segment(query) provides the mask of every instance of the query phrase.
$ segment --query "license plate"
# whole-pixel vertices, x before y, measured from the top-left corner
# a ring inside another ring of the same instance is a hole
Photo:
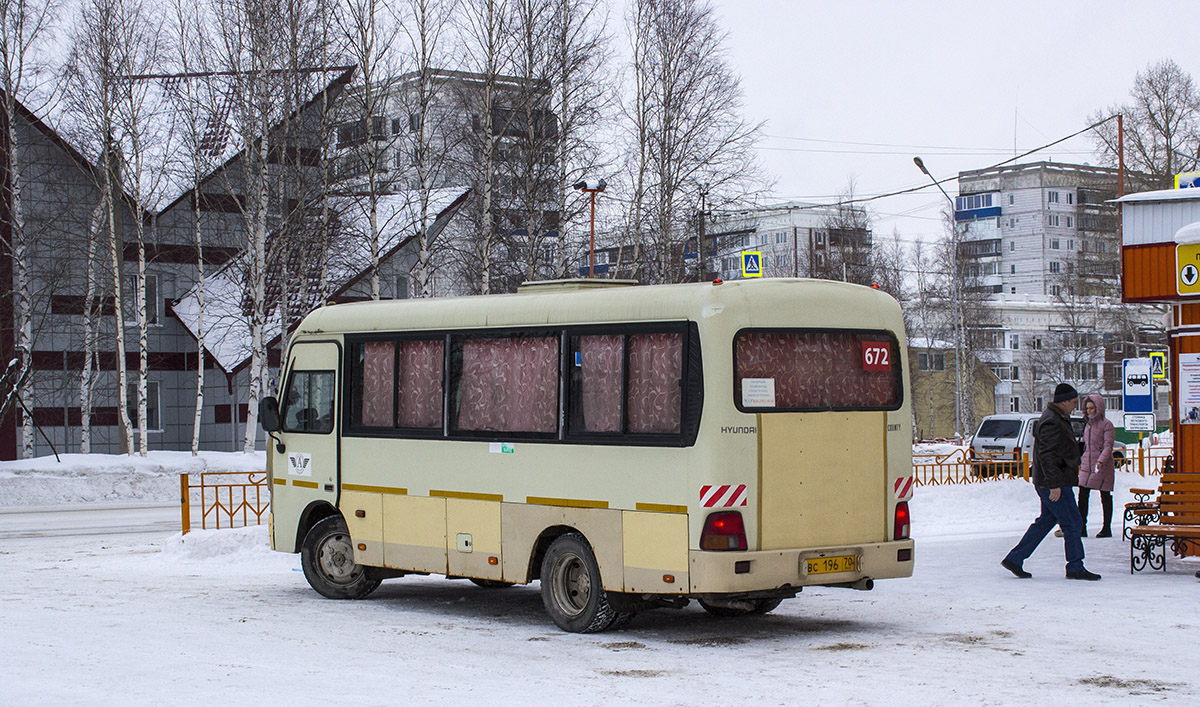
[[[857,556],[853,555],[841,556],[811,558],[805,559],[806,567],[806,574],[810,575],[817,574],[856,571],[858,567]]]

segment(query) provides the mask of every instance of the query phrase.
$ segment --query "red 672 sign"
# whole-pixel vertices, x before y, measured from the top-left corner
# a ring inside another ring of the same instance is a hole
[[[886,371],[891,370],[891,350],[888,342],[866,341],[862,341],[863,370],[870,371]]]

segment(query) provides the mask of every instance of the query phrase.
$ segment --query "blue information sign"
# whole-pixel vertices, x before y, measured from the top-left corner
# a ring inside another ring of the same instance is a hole
[[[1125,413],[1129,414],[1154,413],[1152,366],[1150,359],[1145,358],[1123,359],[1123,393],[1124,401],[1123,408]]]

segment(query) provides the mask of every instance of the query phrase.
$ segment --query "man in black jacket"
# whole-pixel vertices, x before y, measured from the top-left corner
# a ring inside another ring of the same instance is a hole
[[[1083,565],[1084,551],[1081,536],[1083,522],[1076,503],[1073,488],[1077,485],[1081,453],[1070,423],[1070,414],[1077,408],[1078,398],[1076,390],[1065,382],[1056,387],[1053,400],[1042,414],[1035,428],[1035,441],[1032,465],[1032,481],[1041,500],[1041,512],[1018,543],[1000,563],[1020,579],[1033,576],[1023,569],[1023,564],[1057,523],[1063,531],[1066,561],[1066,578],[1082,580],[1100,580],[1100,575],[1089,572]]]

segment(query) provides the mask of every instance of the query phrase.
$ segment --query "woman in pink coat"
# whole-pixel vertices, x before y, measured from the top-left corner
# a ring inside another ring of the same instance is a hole
[[[1093,394],[1087,396],[1083,406],[1085,425],[1082,439],[1085,447],[1080,466],[1078,507],[1083,520],[1085,530],[1082,534],[1085,538],[1090,491],[1094,489],[1099,490],[1104,514],[1103,528],[1095,537],[1102,538],[1111,537],[1111,525],[1113,510],[1112,492],[1114,481],[1114,468],[1113,451],[1115,431],[1113,424],[1105,416],[1105,403],[1102,396]]]

